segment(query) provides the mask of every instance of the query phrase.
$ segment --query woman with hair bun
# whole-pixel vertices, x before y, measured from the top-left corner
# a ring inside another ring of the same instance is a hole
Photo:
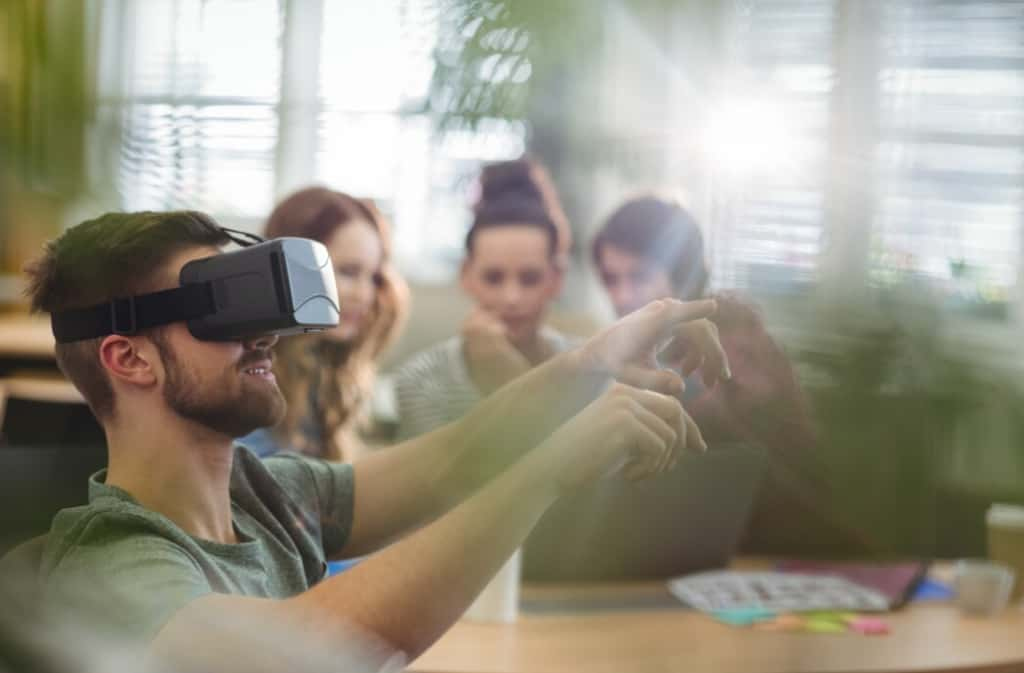
[[[466,256],[460,271],[460,286],[474,300],[474,308],[462,325],[460,334],[412,357],[396,373],[396,383],[401,437],[412,437],[459,418],[478,401],[507,382],[569,347],[565,337],[543,323],[549,305],[562,289],[563,261],[570,245],[569,227],[548,174],[538,163],[525,158],[486,166],[481,175],[479,199],[474,208],[474,219],[466,237]]]

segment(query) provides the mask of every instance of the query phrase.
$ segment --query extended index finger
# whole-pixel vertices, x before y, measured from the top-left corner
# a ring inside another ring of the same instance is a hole
[[[713,316],[717,310],[717,302],[713,299],[707,299],[687,302],[671,299],[661,300],[662,306],[658,307],[654,317],[652,326],[655,336],[652,342],[661,343],[675,336],[680,326],[686,323]]]

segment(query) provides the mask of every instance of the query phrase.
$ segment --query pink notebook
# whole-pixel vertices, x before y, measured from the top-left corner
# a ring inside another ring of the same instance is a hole
[[[847,562],[829,562],[789,560],[780,562],[777,566],[777,571],[806,574],[838,576],[863,586],[877,590],[888,598],[890,609],[900,608],[910,597],[919,583],[927,574],[928,564],[923,562],[877,563]]]

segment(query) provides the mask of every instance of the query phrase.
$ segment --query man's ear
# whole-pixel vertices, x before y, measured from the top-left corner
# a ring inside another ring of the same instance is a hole
[[[158,379],[158,368],[161,366],[156,357],[156,351],[149,340],[141,337],[129,337],[118,335],[109,335],[100,344],[99,355],[102,365],[112,379],[131,385],[146,387],[156,384]]]

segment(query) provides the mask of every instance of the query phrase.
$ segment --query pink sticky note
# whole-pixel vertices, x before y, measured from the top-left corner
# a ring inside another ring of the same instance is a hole
[[[849,622],[850,628],[855,631],[865,635],[885,635],[889,633],[889,628],[887,623],[881,619],[874,617],[859,617]]]

